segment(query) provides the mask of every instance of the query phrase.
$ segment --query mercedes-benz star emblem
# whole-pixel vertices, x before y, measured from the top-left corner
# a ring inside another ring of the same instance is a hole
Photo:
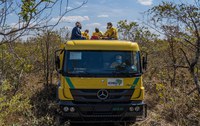
[[[100,100],[104,100],[107,99],[109,94],[107,90],[103,89],[102,89],[97,92],[97,96]]]

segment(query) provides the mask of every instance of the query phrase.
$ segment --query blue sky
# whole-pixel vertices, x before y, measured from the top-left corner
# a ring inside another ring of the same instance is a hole
[[[55,29],[59,29],[63,27],[67,27],[71,30],[74,26],[75,21],[80,21],[82,24],[82,31],[86,30],[84,29],[89,29],[91,35],[94,30],[95,27],[97,27],[102,31],[104,32],[106,30],[106,26],[107,22],[112,22],[116,28],[117,21],[124,20],[142,22],[143,18],[143,14],[142,13],[146,11],[156,5],[157,5],[163,1],[161,0],[88,0],[87,4],[76,10],[72,11],[71,11],[65,15],[61,21]],[[51,17],[52,18],[50,22],[52,23],[56,22],[59,16],[59,4],[54,7],[52,12]],[[68,10],[76,7],[80,5],[84,0],[69,0]],[[14,24],[18,21],[13,13],[10,17],[9,24]],[[167,1],[172,1],[177,3],[184,2],[188,2],[190,3],[195,1],[193,0],[188,0],[190,1],[184,0],[164,0]],[[64,0],[62,7],[65,10],[66,6],[64,2],[67,2]]]
[[[156,5],[157,5],[163,1],[161,0],[88,0],[88,3],[81,8],[77,10],[73,11],[69,13],[64,17],[62,21],[57,27],[57,28],[67,26],[70,30],[73,26],[74,28],[74,23],[77,21],[81,21],[82,23],[82,31],[86,30],[84,29],[89,29],[91,35],[94,30],[95,27],[97,27],[102,31],[104,32],[106,30],[106,26],[107,22],[112,22],[116,28],[117,21],[124,20],[142,22],[143,18],[144,15],[142,13],[146,11]],[[69,7],[70,8],[76,7],[77,6],[81,4],[84,0],[74,0],[70,2]],[[166,1],[170,1],[178,3],[183,2],[191,2],[194,0],[188,0],[190,1],[184,0],[164,0]],[[74,20],[73,20],[70,18],[76,19],[78,20]],[[70,23],[66,22],[70,21]]]
[[[82,30],[88,29],[90,30],[90,34],[93,32],[95,27],[97,27],[102,31],[104,32],[106,27],[107,22],[112,22],[116,27],[117,22],[121,20],[137,21],[141,20],[143,16],[142,13],[152,7],[156,4],[155,1],[151,0],[88,0],[88,3],[79,9],[71,12],[66,15],[58,26],[57,28],[65,26],[70,28],[71,29],[76,21],[81,21],[82,25]],[[72,8],[76,6],[80,5],[83,0],[73,0],[69,6],[69,8]],[[77,19],[72,21],[72,19],[70,18]],[[70,21],[70,23],[66,22]]]

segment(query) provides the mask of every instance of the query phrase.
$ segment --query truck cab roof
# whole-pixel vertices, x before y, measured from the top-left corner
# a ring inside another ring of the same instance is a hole
[[[65,48],[67,50],[113,50],[130,51],[139,51],[139,47],[137,43],[135,42],[128,41],[116,40],[71,40],[64,43],[61,45],[61,49]]]

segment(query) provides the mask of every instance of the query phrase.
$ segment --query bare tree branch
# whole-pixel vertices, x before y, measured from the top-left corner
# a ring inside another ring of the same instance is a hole
[[[1,25],[0,32],[0,37],[3,38],[4,41],[0,41],[0,44],[10,42],[5,39],[8,35],[15,33],[22,35],[31,30],[40,29],[44,28],[45,27],[52,29],[53,29],[59,24],[62,19],[68,12],[73,11],[80,8],[88,2],[87,0],[83,0],[82,4],[75,7],[71,9],[68,9],[69,4],[69,0],[57,0],[49,2],[45,2],[44,0],[39,0],[36,4],[35,2],[34,6],[29,7],[30,11],[31,12],[27,12],[28,16],[29,16],[27,21],[24,20],[22,16],[17,10],[23,6],[23,3],[19,3],[19,1],[14,4],[13,2],[9,3],[8,1],[10,0],[4,0],[6,1],[0,3],[2,7],[0,9],[4,10],[5,11],[0,11],[0,27]],[[15,28],[6,24],[8,19],[7,20],[7,15],[15,10],[13,9],[16,4],[18,7],[15,11],[15,13],[18,17],[19,18],[18,22],[14,25]],[[53,23],[51,22],[52,18],[51,15],[53,14],[51,13],[56,4],[60,3],[58,4],[60,4],[60,15],[57,21]],[[67,4],[63,12],[63,6],[62,8],[64,1]],[[47,12],[49,14],[45,15],[43,14]]]
[[[182,51],[185,58],[189,66],[191,65],[191,64],[187,56],[185,51],[181,48],[179,49]]]

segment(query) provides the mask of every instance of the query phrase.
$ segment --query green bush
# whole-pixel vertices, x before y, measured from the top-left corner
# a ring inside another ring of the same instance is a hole
[[[0,124],[4,125],[8,125],[10,123],[16,123],[14,122],[9,122],[9,121],[8,117],[13,115],[17,113],[22,114],[24,114],[24,112],[31,109],[32,107],[30,103],[30,102],[29,98],[26,98],[23,94],[18,92],[14,93],[12,91],[14,87],[11,85],[9,81],[5,80],[4,80],[1,85],[0,88]],[[13,118],[17,118],[15,117],[13,116]]]

